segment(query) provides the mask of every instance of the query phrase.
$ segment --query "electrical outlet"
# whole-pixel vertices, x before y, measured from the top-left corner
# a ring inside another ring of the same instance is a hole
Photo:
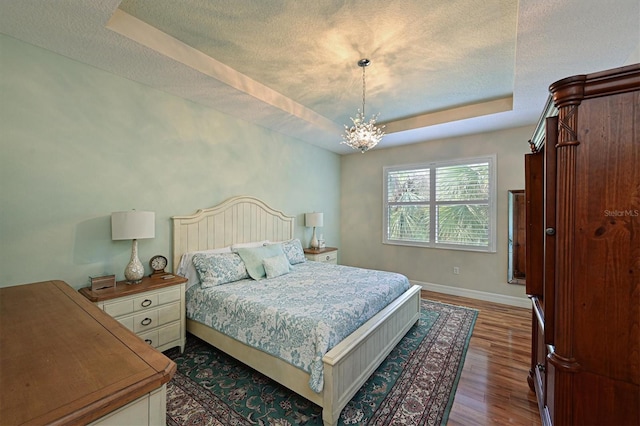
[[[453,274],[458,275],[460,272],[460,268],[456,266],[457,267],[453,267]]]

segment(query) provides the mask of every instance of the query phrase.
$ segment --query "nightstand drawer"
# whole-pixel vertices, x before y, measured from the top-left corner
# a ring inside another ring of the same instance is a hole
[[[318,255],[319,261],[327,263],[337,263],[337,251],[334,251],[329,253]]]
[[[165,304],[176,301],[179,301],[181,298],[181,290],[179,287],[171,290],[160,292],[158,295],[158,302],[160,305]]]
[[[132,285],[122,281],[116,283],[116,287],[103,292],[93,292],[89,286],[78,290],[86,297],[104,311],[140,337],[151,342],[156,349],[163,351],[174,346],[180,346],[180,351],[184,349],[186,334],[185,301],[186,278],[169,274],[144,277],[141,283]]]
[[[124,300],[108,303],[104,303],[102,307],[104,311],[114,318],[120,317],[120,316],[132,313],[134,310],[134,302],[131,298],[126,300]]]
[[[139,297],[104,303],[104,311],[113,317],[117,319],[118,317],[154,307],[158,305],[158,293],[150,293]]]
[[[133,316],[133,331],[136,333],[154,328],[167,323],[179,320],[181,315],[180,304],[178,303],[174,303],[169,305],[165,305],[153,310],[148,310],[140,313]]]
[[[159,347],[180,339],[181,337],[181,330],[180,323],[176,322],[166,326],[153,330],[147,332],[141,333],[138,336],[146,342],[151,345],[155,347]]]
[[[154,307],[158,305],[158,293],[149,293],[136,298],[134,298],[134,312],[140,311],[146,309]]]
[[[180,300],[181,294],[180,288],[173,289],[164,291],[159,291],[154,293],[150,292],[134,299],[134,311],[140,311],[144,309],[152,308],[156,306],[178,301]]]
[[[143,333],[138,334],[139,337],[147,343],[155,347],[159,346],[158,333],[158,329],[154,330]]]
[[[333,264],[337,264],[337,259],[338,249],[336,248],[330,247],[317,250],[313,249],[304,249],[305,256],[307,260],[325,263]]]
[[[147,309],[151,309],[161,305],[181,300],[181,288],[176,288],[164,291],[148,292],[137,297],[123,299],[111,302],[105,302],[103,306],[103,310],[113,317],[117,319],[122,316]]]
[[[173,341],[180,339],[181,335],[180,324],[181,323],[177,322],[164,327],[158,329],[158,337],[159,341],[158,345],[160,346],[165,345]]]
[[[170,322],[180,320],[181,318],[181,314],[180,303],[173,303],[173,304],[161,306],[158,310],[158,324],[161,325],[166,324]]]
[[[158,313],[157,309],[152,311],[148,311],[134,316],[133,319],[133,330],[137,335],[137,333],[157,327],[159,325],[158,320]]]
[[[133,316],[128,316],[130,317],[125,317],[119,318],[116,320],[130,330],[134,331],[133,330],[134,328],[133,323],[134,319]]]

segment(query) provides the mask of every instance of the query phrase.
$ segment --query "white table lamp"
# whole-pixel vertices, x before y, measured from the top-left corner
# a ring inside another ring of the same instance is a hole
[[[305,227],[313,227],[313,232],[310,247],[314,249],[319,249],[319,244],[318,240],[316,236],[316,227],[323,227],[323,213],[312,212],[314,213],[305,213]]]
[[[125,269],[124,274],[127,281],[132,284],[141,282],[144,275],[144,268],[138,257],[137,242],[138,239],[155,238],[155,212],[140,211],[132,210],[133,211],[113,212],[111,216],[112,240],[132,240],[132,250],[130,262]]]

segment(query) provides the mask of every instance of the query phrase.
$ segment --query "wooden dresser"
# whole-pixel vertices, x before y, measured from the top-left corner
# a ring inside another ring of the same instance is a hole
[[[607,71],[567,78],[550,85],[551,97],[532,140],[532,153],[525,157],[526,239],[526,288],[533,304],[532,353],[529,385],[536,391],[543,425],[640,425],[640,64]]]
[[[0,288],[0,425],[77,424],[120,424],[137,425],[166,424],[166,384],[176,372],[176,364],[156,350],[82,296],[67,284],[60,280]]]

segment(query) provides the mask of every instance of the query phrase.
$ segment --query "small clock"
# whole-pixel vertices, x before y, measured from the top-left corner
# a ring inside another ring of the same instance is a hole
[[[165,273],[165,269],[168,263],[167,258],[161,255],[157,255],[150,258],[149,264],[152,270],[151,276],[156,275],[163,274]]]

